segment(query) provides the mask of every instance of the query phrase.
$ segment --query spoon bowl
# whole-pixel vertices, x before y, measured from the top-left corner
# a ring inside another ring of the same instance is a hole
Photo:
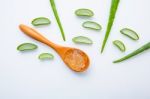
[[[72,70],[78,72],[82,72],[86,70],[87,70],[87,69],[89,66],[90,62],[89,58],[86,53],[79,49],[69,47],[65,47],[55,44],[47,39],[35,30],[25,25],[21,24],[22,25],[19,25],[20,30],[26,34],[27,35],[38,41],[39,41],[51,47],[59,54],[66,65]]]
[[[66,51],[63,59],[64,63],[71,69],[77,72],[81,72],[87,69],[89,65],[89,59],[87,55],[82,51],[78,49],[72,48],[70,48],[70,49]]]

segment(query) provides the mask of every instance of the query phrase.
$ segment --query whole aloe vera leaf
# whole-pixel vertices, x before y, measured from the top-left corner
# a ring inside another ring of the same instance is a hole
[[[55,17],[58,25],[60,29],[62,37],[64,41],[66,40],[64,31],[59,17],[56,7],[54,0],[50,0],[50,3]]]
[[[103,43],[101,50],[101,54],[103,52],[108,39],[109,35],[111,31],[111,27],[112,28],[115,17],[118,7],[120,0],[112,0],[111,3],[110,13],[107,27],[106,33],[104,38]]]

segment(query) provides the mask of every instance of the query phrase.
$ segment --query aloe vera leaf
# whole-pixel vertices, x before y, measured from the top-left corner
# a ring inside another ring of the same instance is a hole
[[[110,13],[108,22],[107,27],[106,33],[104,38],[101,50],[101,54],[103,52],[108,39],[109,35],[111,31],[111,29],[113,25],[115,17],[118,7],[120,0],[112,0],[111,3]]]
[[[150,49],[150,42],[147,43],[136,50],[129,54],[121,58],[114,61],[112,62],[114,63],[118,63],[124,61],[128,59],[141,53],[149,49]]]
[[[56,7],[54,0],[50,0],[50,3],[55,17],[58,25],[61,32],[62,37],[64,41],[66,40],[65,35],[62,24],[61,23],[58,13]]]

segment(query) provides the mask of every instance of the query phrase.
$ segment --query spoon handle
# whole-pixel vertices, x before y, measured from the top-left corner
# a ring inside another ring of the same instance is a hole
[[[21,24],[19,26],[20,30],[26,34],[27,35],[34,39],[43,43],[55,49],[57,49],[55,48],[59,46],[55,44],[50,41],[39,33],[35,30],[25,25]]]

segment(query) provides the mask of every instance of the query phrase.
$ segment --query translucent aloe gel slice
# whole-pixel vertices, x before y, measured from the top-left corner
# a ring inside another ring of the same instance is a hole
[[[32,43],[22,43],[24,44],[20,44],[17,48],[17,50],[22,51],[34,50],[38,48],[37,45],[36,45]]]
[[[77,36],[79,37],[75,37],[71,40],[76,43],[88,44],[92,44],[94,42],[92,40],[87,37],[81,36]]]
[[[125,29],[120,30],[121,33],[130,38],[134,40],[139,40],[139,38],[138,34],[134,31],[128,28],[123,28]]]
[[[102,29],[101,25],[98,24],[98,23],[91,21],[87,21],[85,22],[81,25],[85,28],[87,28],[95,30],[101,30]]]
[[[126,49],[125,46],[123,42],[118,40],[114,40],[116,41],[113,41],[113,44],[119,49],[121,50],[119,51],[125,52]]]
[[[50,59],[54,59],[54,56],[50,53],[43,53],[39,55],[39,59],[42,60]]]
[[[43,25],[47,25],[51,23],[51,21],[47,18],[43,17],[39,17],[32,20],[32,25],[36,26]]]
[[[93,11],[89,9],[86,9],[82,8],[84,9],[79,9],[75,11],[75,14],[78,16],[83,16],[92,17],[94,15]]]

